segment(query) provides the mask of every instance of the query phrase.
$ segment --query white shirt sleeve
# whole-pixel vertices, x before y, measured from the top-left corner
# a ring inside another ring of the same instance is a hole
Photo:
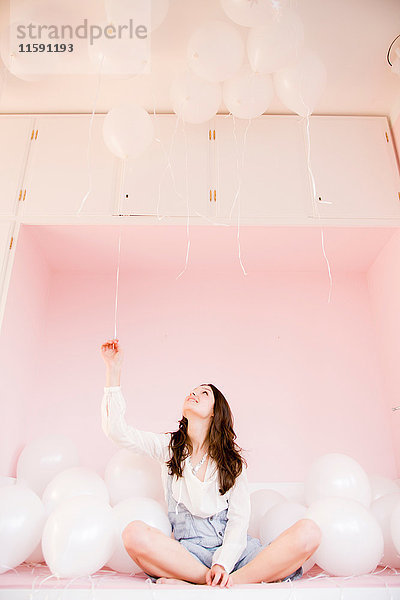
[[[121,390],[121,386],[105,387],[101,407],[101,418],[102,428],[104,432],[109,438],[120,446],[139,454],[145,454],[161,462],[165,461],[171,434],[163,433],[155,433],[148,431],[139,430],[127,424],[125,420],[126,403]]]
[[[245,465],[243,465],[242,473],[237,478],[234,485],[231,489],[231,493],[229,500],[227,516],[228,520],[226,525],[223,543],[214,553],[212,561],[212,565],[219,564],[223,566],[228,573],[230,573],[243,552],[247,545],[247,536],[251,510],[250,497],[246,469]]]

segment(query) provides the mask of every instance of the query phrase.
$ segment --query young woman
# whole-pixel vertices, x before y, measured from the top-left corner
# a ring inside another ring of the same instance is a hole
[[[321,532],[316,523],[309,519],[301,519],[270,543],[263,546],[259,539],[247,534],[250,515],[250,497],[244,460],[240,455],[235,439],[231,410],[223,394],[213,384],[203,384],[192,390],[183,403],[182,417],[177,431],[166,433],[155,433],[136,429],[126,423],[124,417],[126,406],[121,390],[120,377],[123,352],[117,339],[107,341],[100,348],[106,367],[106,384],[101,407],[103,429],[107,436],[119,445],[135,452],[148,455],[161,463],[162,481],[174,538],[167,536],[159,530],[137,520],[128,524],[122,534],[124,545],[132,559],[157,583],[183,583],[228,586],[235,584],[284,581],[300,578],[303,573],[302,565],[320,545]]]

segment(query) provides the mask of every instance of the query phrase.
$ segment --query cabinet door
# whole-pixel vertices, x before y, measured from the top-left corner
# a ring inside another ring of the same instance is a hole
[[[41,215],[50,216],[75,215],[89,189],[91,174],[91,190],[82,208],[81,215],[111,215],[115,201],[117,166],[119,159],[112,154],[105,145],[102,133],[103,115],[95,115],[93,119],[90,144],[88,153],[90,120],[92,115],[59,115],[38,116],[36,123],[38,134],[28,160],[27,174],[25,183],[26,193],[24,204],[24,216],[34,216]]]
[[[114,214],[173,216],[198,216],[199,213],[206,216],[209,214],[210,176],[210,148],[209,123],[193,125],[184,123],[175,115],[151,115],[155,131],[155,139],[142,155],[136,158],[127,160],[121,175],[122,183],[116,208]]]
[[[314,174],[316,187],[317,205],[313,202],[309,208],[309,215],[318,218],[318,213],[325,218],[367,218],[380,219],[400,218],[399,177],[394,150],[386,117],[312,116],[310,120],[310,144],[311,168]],[[332,202],[325,205],[321,202]]]
[[[251,121],[229,118],[218,115],[215,119],[216,126],[217,162],[217,200],[216,215],[228,219],[238,214],[240,200],[240,216],[245,219],[270,218],[306,218],[310,192],[306,168],[306,155],[301,120],[292,116],[263,115]]]
[[[11,216],[16,214],[18,207],[18,198],[23,195],[22,183],[26,162],[34,131],[34,118],[30,117],[10,116],[1,115],[0,120],[0,187],[1,191],[0,210],[0,216]]]

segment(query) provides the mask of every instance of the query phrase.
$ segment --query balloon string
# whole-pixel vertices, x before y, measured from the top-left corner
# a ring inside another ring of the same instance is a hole
[[[316,208],[319,221],[321,217],[319,212],[318,203],[316,199],[316,189],[314,176],[311,168],[310,159],[310,143],[309,120],[309,111],[307,111],[306,122],[306,126],[307,154],[307,162],[308,170],[312,186],[312,192],[313,204]],[[330,282],[330,286],[328,299],[328,303],[330,303],[332,290],[332,279],[330,266],[325,250],[323,229],[324,228],[320,227],[322,247],[323,254],[327,265]],[[330,202],[321,202],[324,203],[332,203]]]
[[[89,180],[89,188],[85,195],[77,212],[79,215],[90,193],[92,189],[92,168],[90,158],[90,151],[92,136],[92,131],[93,121],[99,93],[100,88],[101,76],[102,65],[104,57],[104,54],[102,54],[98,76],[98,80],[96,93],[89,126],[89,134],[88,138],[87,151],[86,153],[87,157],[87,161]]]
[[[119,281],[120,261],[120,257],[121,251],[120,253],[121,245],[121,223],[119,227],[118,251],[118,258],[116,278],[115,304],[114,321],[114,339],[117,339],[117,315],[118,301]],[[114,347],[114,342],[113,345]]]
[[[181,111],[185,98],[182,101],[176,117],[176,122],[171,141],[168,153],[166,153],[164,145],[159,137],[154,139],[159,143],[160,143],[167,161],[167,164],[162,175],[161,176],[159,182],[157,210],[157,215],[158,221],[166,217],[159,217],[159,209],[161,194],[161,182],[166,172],[169,170],[174,190],[179,198],[184,199],[183,195],[177,190],[175,174],[172,167],[171,160],[176,135],[180,118]],[[186,194],[187,220],[186,226],[187,234],[187,248],[185,266],[183,270],[176,278],[177,279],[185,272],[187,268],[190,244],[189,223],[189,197],[188,174],[188,160],[187,137],[184,119],[182,120],[185,144],[185,172]],[[155,96],[153,91],[153,114],[156,120],[155,101]]]
[[[183,196],[178,191],[176,185],[176,180],[174,172],[172,167],[171,160],[174,145],[180,117],[177,114],[176,122],[174,130],[171,141],[170,147],[168,153],[166,152],[165,147],[161,140],[158,138],[155,140],[160,143],[165,156],[167,161],[167,164],[160,178],[159,182],[158,191],[157,214],[158,220],[162,220],[166,216],[160,217],[159,214],[159,210],[161,195],[161,183],[167,171],[169,170],[175,193],[183,200]],[[155,115],[155,109],[154,112]]]
[[[248,123],[244,134],[242,150],[241,161],[241,165],[239,168],[239,161],[238,142],[236,132],[236,121],[234,115],[232,115],[234,125],[233,132],[235,141],[236,153],[236,158],[238,181],[238,185],[233,204],[232,205],[229,218],[231,220],[232,211],[239,197],[238,208],[237,235],[238,246],[239,260],[241,267],[243,271],[244,275],[247,275],[241,259],[240,232],[240,193],[242,182],[242,175],[243,171],[245,150],[248,130],[251,123],[253,119],[248,119]]]
[[[185,122],[183,122],[183,126],[185,145],[185,169],[186,191],[187,217],[186,225],[187,239],[187,248],[185,266],[181,273],[175,278],[178,279],[186,271],[188,262],[189,251],[190,245],[189,222],[189,197],[188,174],[188,157],[187,138],[186,131]]]

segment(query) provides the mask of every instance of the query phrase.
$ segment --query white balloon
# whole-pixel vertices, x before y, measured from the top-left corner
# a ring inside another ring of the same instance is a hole
[[[144,152],[152,142],[154,137],[154,128],[152,120],[146,110],[142,107],[132,102],[127,102],[112,108],[107,114],[103,122],[103,137],[107,146],[112,153],[121,158],[135,158]]]
[[[293,525],[298,521],[303,518],[307,510],[307,507],[297,502],[285,501],[274,505],[261,517],[259,526],[260,538],[259,538],[263,544],[269,544],[274,540],[284,531]]]
[[[264,514],[273,506],[278,503],[286,501],[286,499],[283,495],[276,491],[271,489],[262,489],[254,491],[250,496],[251,506],[251,512],[248,530],[249,535],[253,537],[259,538],[259,531],[260,521]]]
[[[72,467],[57,474],[47,485],[43,493],[42,499],[48,516],[59,503],[66,499],[85,494],[96,496],[100,500],[107,504],[109,503],[109,494],[108,489],[104,481],[94,470],[84,467]]]
[[[377,499],[390,493],[400,492],[398,484],[393,480],[389,478],[376,474],[372,475],[369,475],[369,479],[371,487],[371,501],[377,500]]]
[[[105,0],[105,6],[108,19],[113,22],[121,24],[128,24],[130,18],[135,18],[135,15],[140,16],[148,14],[142,0]],[[169,8],[169,0],[151,0],[150,11],[150,31],[154,31],[160,26],[167,16]],[[145,0],[146,4],[149,0]]]
[[[339,453],[329,453],[318,457],[311,465],[306,475],[304,486],[305,503],[308,506],[313,502],[321,498],[334,496],[353,499],[358,501],[369,508],[371,501],[371,488],[367,474],[358,462],[348,455]]]
[[[121,79],[127,79],[139,74],[147,74],[150,67],[149,51],[149,47],[143,44],[143,40],[130,39],[124,38],[115,38],[109,39],[107,36],[103,35],[91,43],[89,38],[87,41],[87,47],[88,55],[95,73]],[[107,25],[104,21],[100,26],[105,30]]]
[[[282,12],[287,4],[287,0],[280,0],[274,3],[269,0],[258,0],[252,2],[248,0],[221,0],[221,4],[223,9],[229,18],[239,25],[247,27],[254,27],[268,20],[273,19],[279,20],[281,18]]]
[[[395,509],[400,502],[400,490],[380,497],[371,503],[370,510],[379,523],[383,534],[384,542],[384,553],[379,564],[396,568],[400,567],[400,558],[395,544],[395,540],[392,535],[391,526],[391,518]]]
[[[264,73],[271,73],[290,65],[298,59],[300,51],[304,43],[304,30],[302,22],[300,18],[295,12],[290,9],[286,9],[283,14],[281,20],[271,20],[261,26],[253,28],[249,31],[247,42],[247,52],[251,67],[255,72]]]
[[[369,510],[361,503],[353,499],[341,497],[326,497],[312,503],[303,517],[315,520],[322,532],[322,541],[313,555],[315,562],[324,570],[335,576],[355,576],[369,573],[375,569],[383,555],[384,543],[383,535],[378,521]]]
[[[267,74],[254,73],[246,63],[234,77],[227,80],[223,83],[223,99],[226,106],[231,113],[238,118],[249,119],[255,118],[263,114],[267,109],[270,104],[274,94],[274,89],[272,77]]]
[[[398,501],[395,505],[390,518],[390,529],[391,539],[397,554],[396,558],[400,560],[400,502]]]
[[[51,571],[56,577],[67,578],[84,576],[92,574],[103,567],[114,551],[115,545],[114,521],[112,515],[112,508],[94,496],[86,495],[81,495],[66,500],[60,503],[49,516],[44,527],[42,538],[42,546],[44,558]]]
[[[2,28],[0,35],[0,52],[3,63],[10,73],[19,79],[31,82],[38,81],[48,78],[51,74],[57,72],[57,66],[59,63],[59,56],[55,56],[56,53],[52,53],[44,52],[20,52],[18,46],[22,43],[26,44],[32,41],[28,37],[27,40],[17,38],[18,32],[17,28],[22,25],[26,27],[26,21],[22,22],[12,22],[7,26]],[[54,41],[44,34],[41,43],[47,44],[50,43],[54,44]],[[37,28],[40,23],[32,22],[32,25]]]
[[[221,82],[233,76],[242,65],[244,56],[244,45],[241,35],[234,26],[224,21],[214,20],[201,25],[192,35],[188,43],[187,56],[190,69],[198,76],[211,82]]]
[[[110,504],[113,506],[122,500],[129,498],[138,496],[152,498],[160,502],[165,504],[164,494],[162,485],[160,464],[155,460],[146,455],[138,454],[125,449],[121,449],[114,454],[106,465],[104,478],[110,494]]]
[[[87,41],[85,34],[89,37],[89,30],[85,27],[81,9],[79,3],[69,2],[62,0],[24,0],[12,3],[14,15],[26,25],[30,23],[35,23],[43,26],[40,32],[35,27],[34,34],[35,39],[24,40],[29,42],[51,44],[68,44],[73,43],[73,52],[41,52],[42,56],[35,55],[35,61],[39,60],[46,66],[43,70],[47,75],[74,74],[86,74],[91,72],[87,49]],[[77,34],[71,39],[68,28],[64,27],[68,24]],[[97,14],[88,20],[98,25]]]
[[[52,478],[60,472],[68,468],[78,465],[80,461],[77,447],[71,438],[61,434],[52,434],[35,439],[27,444],[23,449],[17,461],[17,479],[25,480],[31,489],[41,497],[46,486]]]
[[[189,70],[187,70],[175,76],[170,88],[170,97],[174,112],[185,122],[198,124],[209,120],[216,115],[221,103],[222,97],[221,85],[218,83],[213,83],[202,79]]]
[[[37,494],[26,486],[17,485],[5,485],[0,488],[0,575],[22,563],[36,547],[40,540],[46,518],[45,510],[42,502]]]
[[[162,531],[166,536],[171,537],[171,525],[165,507],[155,500],[150,498],[134,497],[122,501],[116,504],[113,509],[113,513],[115,525],[115,534],[116,540],[114,553],[107,562],[108,567],[119,572],[134,574],[141,572],[142,568],[130,557],[124,545],[122,537],[122,532],[128,524],[135,520],[139,520]]]
[[[0,487],[6,485],[14,485],[17,483],[17,479],[13,477],[9,476],[0,476]]]
[[[297,63],[291,66],[276,72],[273,76],[276,94],[285,106],[294,112],[304,117],[312,113],[323,92],[326,85],[327,77],[326,70],[324,65],[318,56],[307,50],[305,50]]]

